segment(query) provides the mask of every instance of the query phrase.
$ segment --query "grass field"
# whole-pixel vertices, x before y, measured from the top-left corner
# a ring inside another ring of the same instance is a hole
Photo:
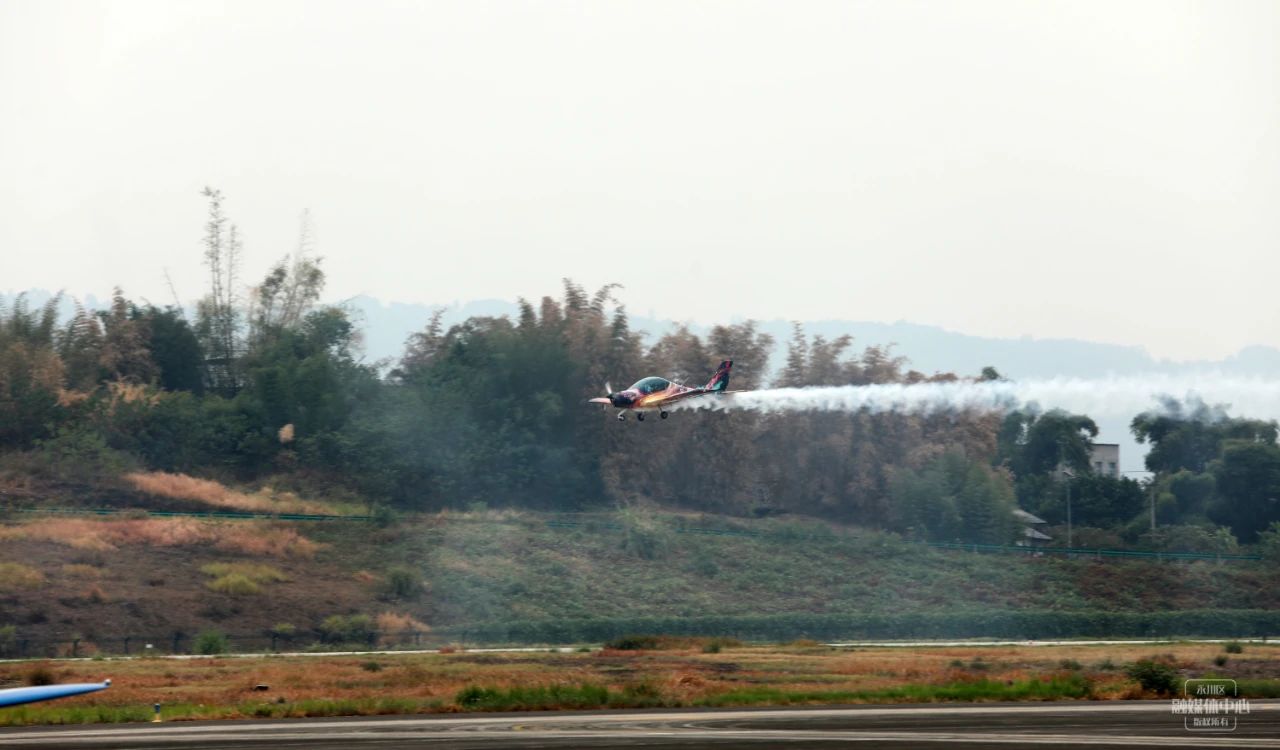
[[[165,720],[392,714],[428,712],[666,706],[717,706],[1005,700],[1115,700],[1157,697],[1128,675],[1126,666],[1146,658],[1168,666],[1178,679],[1212,676],[1238,679],[1244,696],[1280,698],[1280,646],[1245,644],[1238,654],[1219,644],[1100,645],[835,649],[808,642],[774,646],[739,646],[730,641],[701,639],[661,639],[648,650],[603,649],[569,653],[445,653],[362,656],[105,660],[0,664],[0,682],[9,685],[51,679],[61,682],[114,680],[110,690],[59,702],[0,710],[0,725],[148,721],[157,702]]]
[[[478,626],[565,621],[625,621],[638,618],[891,616],[919,618],[965,612],[1114,613],[1233,610],[1280,611],[1280,569],[1263,562],[1164,562],[1133,560],[1039,558],[931,549],[882,533],[800,519],[749,519],[640,510],[577,515],[571,528],[556,527],[556,516],[526,512],[479,510],[402,517],[383,527],[364,522],[213,521],[190,518],[104,518],[18,515],[0,519],[0,563],[11,566],[0,591],[0,627],[13,626],[18,640],[79,642],[80,655],[120,649],[124,636],[162,648],[180,631],[188,640],[208,628],[261,641],[242,650],[266,649],[266,634],[284,624],[310,639],[327,616],[353,614],[410,618],[443,633],[471,634],[489,642],[517,641]],[[797,627],[786,633],[725,630],[722,634],[774,640],[820,633]],[[1153,635],[1245,635],[1224,616],[1223,632],[1160,630]],[[525,638],[526,643],[614,637],[615,633]],[[724,535],[684,533],[687,527],[722,530]],[[254,580],[243,571],[266,571],[270,580]],[[27,653],[62,655],[61,646]],[[1044,638],[1107,633],[1045,633]]]

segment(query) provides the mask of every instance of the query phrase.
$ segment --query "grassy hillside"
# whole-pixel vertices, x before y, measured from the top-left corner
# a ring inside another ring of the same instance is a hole
[[[759,520],[641,511],[566,517],[521,512],[479,511],[398,518],[382,527],[366,522],[213,521],[189,518],[94,518],[10,514],[0,528],[0,627],[15,625],[14,638],[80,638],[118,652],[122,636],[158,639],[179,630],[189,638],[206,629],[259,638],[230,644],[232,648],[263,648],[263,635],[286,624],[297,631],[302,644],[330,614],[382,616],[387,630],[412,618],[436,628],[438,638],[504,637],[477,625],[611,618],[617,628],[663,627],[674,618],[705,618],[814,617],[908,618],[904,623],[956,613],[1153,612],[1200,610],[1213,630],[1213,610],[1280,610],[1280,573],[1262,562],[1187,563],[1029,557],[937,550],[882,534],[799,520]]]

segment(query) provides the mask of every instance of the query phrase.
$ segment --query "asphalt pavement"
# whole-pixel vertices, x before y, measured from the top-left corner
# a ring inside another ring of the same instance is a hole
[[[1173,715],[1169,701],[876,706],[782,709],[620,711],[368,717],[258,721],[183,722],[137,725],[15,728],[0,730],[0,748],[181,749],[185,750],[289,748],[324,750],[419,748],[676,748],[727,747],[802,749],[841,746],[908,748],[1054,747],[1058,748],[1211,747],[1280,748],[1280,701],[1251,701],[1249,713],[1240,716],[1233,732],[1192,731],[1184,727],[1184,716]]]

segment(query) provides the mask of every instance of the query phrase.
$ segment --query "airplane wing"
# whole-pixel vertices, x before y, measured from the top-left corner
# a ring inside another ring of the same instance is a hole
[[[601,397],[589,399],[588,403],[595,403],[610,404],[611,402],[609,398]]]
[[[55,699],[99,691],[110,687],[111,681],[107,680],[101,683],[76,683],[6,689],[0,690],[0,707],[18,705]]]

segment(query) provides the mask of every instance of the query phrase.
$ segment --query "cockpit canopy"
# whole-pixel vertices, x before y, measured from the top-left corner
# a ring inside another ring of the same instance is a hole
[[[636,390],[643,395],[647,395],[665,390],[671,385],[670,381],[660,377],[647,377],[633,384],[630,388]]]

